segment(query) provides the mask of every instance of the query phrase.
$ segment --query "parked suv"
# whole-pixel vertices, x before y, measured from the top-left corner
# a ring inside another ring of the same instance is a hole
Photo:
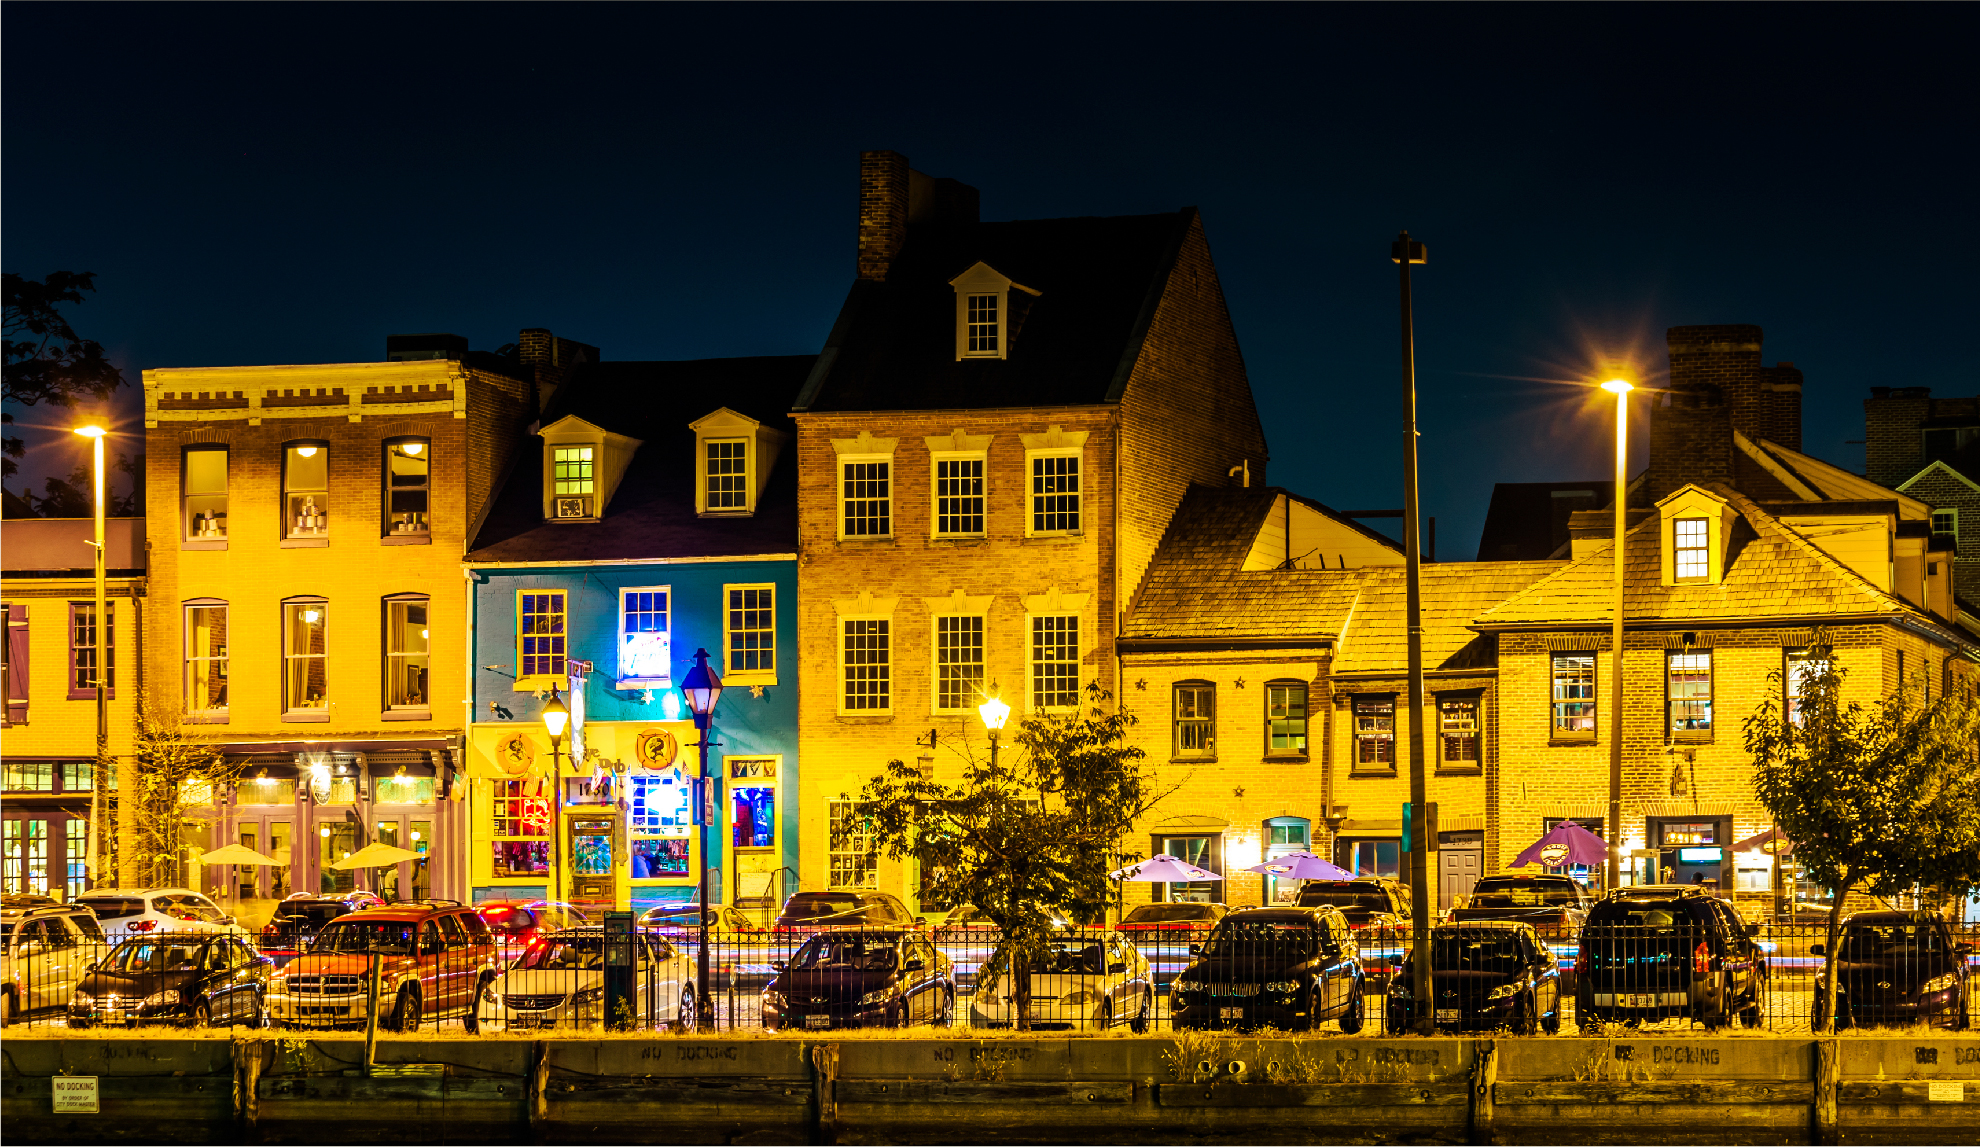
[[[1520,921],[1483,920],[1439,925],[1431,931],[1432,1018],[1440,1031],[1481,1031],[1505,1027],[1517,1034],[1558,1033],[1561,1020],[1561,987],[1557,962],[1529,924]],[[1388,1032],[1397,1036],[1409,1030],[1418,1012],[1414,998],[1414,955],[1389,985],[1386,1015]]]
[[[488,927],[476,911],[453,901],[423,900],[358,911],[326,923],[307,953],[295,959],[273,977],[268,996],[269,1016],[280,1026],[340,1027],[365,1024],[372,960],[378,959],[380,984],[377,1001],[381,1022],[396,1031],[416,1031],[425,1020],[463,1015],[470,1033],[478,1029],[474,1003],[500,971],[498,953]]]
[[[814,932],[823,930],[913,928],[922,924],[898,898],[888,893],[869,891],[830,891],[826,892],[801,892],[789,897],[772,928],[776,931]]]
[[[1409,889],[1392,878],[1361,877],[1349,880],[1308,880],[1300,887],[1296,904],[1302,907],[1330,906],[1340,910],[1357,937],[1364,972],[1371,987],[1382,990],[1405,957],[1412,907]]]
[[[1650,885],[1613,890],[1594,905],[1580,934],[1576,992],[1578,1022],[1585,1031],[1607,1022],[1652,1022],[1669,1018],[1689,1018],[1711,1029],[1730,1025],[1735,1013],[1748,1028],[1761,1024],[1769,971],[1764,956],[1752,938],[1759,926],[1745,924],[1729,905],[1696,886]]]
[[[323,927],[331,920],[355,911],[382,906],[384,901],[370,892],[357,891],[336,895],[294,895],[278,903],[270,921],[261,931],[258,946],[263,953],[291,955],[305,949]]]
[[[35,903],[9,896],[0,914],[0,1024],[9,1024],[22,1016],[42,1009],[66,1006],[73,991],[101,951],[104,934],[91,909],[77,904],[57,904],[35,897]]]
[[[1194,960],[1172,985],[1171,1017],[1177,1029],[1240,1029],[1267,1026],[1291,1030],[1313,1030],[1326,1020],[1337,1020],[1343,1033],[1358,1033],[1364,1021],[1364,975],[1354,934],[1337,908],[1265,907],[1235,909],[1220,920],[1205,944],[1189,946]]]
[[[76,902],[93,909],[109,940],[116,941],[132,936],[178,933],[224,933],[247,935],[247,929],[203,894],[184,888],[152,888],[148,889],[96,889],[82,894]]]
[[[1592,901],[1586,889],[1569,876],[1520,874],[1488,876],[1479,879],[1461,905],[1451,910],[1450,919],[1454,921],[1515,920],[1530,924],[1541,938],[1569,939],[1586,920]]]

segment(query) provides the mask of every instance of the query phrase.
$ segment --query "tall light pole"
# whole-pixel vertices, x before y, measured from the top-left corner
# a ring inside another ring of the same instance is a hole
[[[1609,777],[1609,800],[1604,832],[1608,843],[1605,887],[1611,890],[1620,886],[1621,798],[1623,763],[1623,636],[1625,557],[1627,425],[1628,396],[1633,387],[1628,381],[1618,378],[1602,383],[1602,388],[1616,396],[1616,422],[1613,541],[1613,578]]]
[[[1423,1035],[1435,1035],[1430,959],[1431,866],[1430,854],[1436,844],[1427,817],[1427,788],[1424,743],[1424,682],[1422,656],[1418,455],[1410,266],[1427,262],[1427,248],[1403,231],[1392,246],[1392,260],[1400,266],[1402,385],[1405,439],[1405,491],[1404,524],[1407,581],[1406,612],[1411,815],[1408,842],[1412,926],[1414,1030]]]
[[[712,716],[723,687],[719,675],[709,667],[709,655],[705,649],[696,649],[694,664],[683,678],[680,688],[692,714],[699,737],[700,784],[698,795],[703,805],[698,811],[702,826],[699,873],[699,941],[697,953],[695,1027],[706,1027],[710,976],[708,936],[710,919],[709,859],[716,816],[711,812],[716,806],[709,769]]]
[[[556,685],[552,682],[552,698],[541,708],[540,717],[548,733],[551,747],[552,798],[550,877],[550,895],[546,898],[554,902],[562,902],[561,805],[562,776],[559,757],[562,738],[570,718],[570,710],[559,698]]]
[[[94,856],[89,875],[92,886],[104,884],[100,870],[111,839],[108,828],[109,757],[107,716],[108,630],[106,574],[106,519],[105,428],[92,425],[76,428],[74,432],[92,439],[94,471],[94,674],[96,701],[96,753],[92,769],[91,830],[94,835]]]

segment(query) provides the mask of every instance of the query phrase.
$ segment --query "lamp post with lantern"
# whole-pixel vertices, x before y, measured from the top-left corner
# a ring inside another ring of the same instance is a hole
[[[695,1027],[705,1026],[704,1015],[709,997],[709,960],[708,937],[710,920],[709,859],[713,836],[715,803],[709,768],[713,712],[723,688],[720,677],[709,665],[709,653],[698,647],[694,656],[694,664],[684,676],[680,688],[699,734],[699,781],[697,796],[701,803],[696,816],[701,822],[700,860],[697,897],[699,905],[698,949],[697,953]]]
[[[570,711],[558,696],[557,687],[553,681],[551,688],[552,698],[540,709],[540,717],[549,736],[551,751],[552,796],[550,876],[550,901],[562,902],[564,898],[562,893],[561,818],[561,800],[562,780],[560,764],[561,740],[570,720]]]
[[[990,695],[977,709],[987,731],[990,748],[990,767],[992,776],[996,776],[998,750],[1000,734],[1010,714],[1010,706],[1001,700],[997,685],[993,680]]]

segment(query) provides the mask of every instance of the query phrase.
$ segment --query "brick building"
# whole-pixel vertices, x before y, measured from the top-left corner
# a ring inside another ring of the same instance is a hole
[[[915,173],[895,152],[862,154],[857,279],[794,411],[798,430],[800,731],[805,745],[800,874],[805,888],[868,885],[915,895],[915,874],[863,862],[863,841],[831,838],[832,805],[894,760],[929,754],[938,773],[985,744],[975,707],[992,683],[1018,714],[1070,709],[1089,681],[1118,693],[1115,641],[1119,616],[1189,485],[1264,482],[1266,446],[1202,224],[1194,209],[1164,215],[980,223],[975,189]]]
[[[96,736],[93,519],[8,519],[0,524],[0,614],[4,614],[4,710],[0,712],[0,770],[4,770],[4,816],[0,818],[0,893],[39,892],[69,899],[93,885],[86,870]],[[141,635],[145,622],[145,522],[141,517],[106,520],[108,750],[113,759],[129,756],[135,723]],[[108,884],[113,854],[102,856]]]
[[[467,686],[460,652],[468,602],[459,567],[465,543],[537,402],[538,387],[555,382],[560,368],[470,350],[454,335],[391,337],[384,361],[307,365],[151,369],[144,372],[152,600],[145,636],[147,693],[153,705],[246,766],[246,780],[188,826],[192,851],[238,842],[289,862],[276,868],[206,869],[188,863],[183,878],[246,901],[349,887],[360,879],[391,895],[462,895],[460,776]],[[424,853],[426,858],[361,877],[330,865],[373,840]]]
[[[1954,585],[1957,598],[1980,603],[1980,397],[1933,398],[1929,387],[1873,388],[1864,403],[1866,428],[1866,478],[1930,505],[1933,542],[1951,546],[1954,552]]]

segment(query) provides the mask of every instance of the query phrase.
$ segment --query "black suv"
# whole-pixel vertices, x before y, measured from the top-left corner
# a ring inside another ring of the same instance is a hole
[[[1676,1018],[1695,1020],[1710,1030],[1730,1025],[1735,1013],[1748,1028],[1761,1024],[1769,971],[1764,956],[1752,938],[1759,926],[1745,924],[1727,903],[1694,886],[1646,885],[1611,891],[1592,908],[1580,935],[1576,993],[1578,1022],[1585,1032],[1605,1023],[1641,1023]]]
[[[1519,874],[1487,876],[1478,880],[1461,905],[1452,910],[1450,917],[1454,921],[1515,920],[1530,924],[1542,938],[1570,938],[1585,921],[1591,904],[1591,897],[1580,883],[1568,876]]]
[[[1404,958],[1412,911],[1410,890],[1392,878],[1362,877],[1344,881],[1307,880],[1298,891],[1298,907],[1335,907],[1342,912],[1350,928],[1357,933],[1364,972],[1371,986],[1382,990]]]
[[[1234,910],[1220,920],[1204,944],[1189,946],[1193,960],[1172,986],[1171,1018],[1178,1029],[1243,1029],[1269,1026],[1290,1030],[1312,1030],[1327,1020],[1337,1020],[1343,1033],[1358,1033],[1364,1021],[1364,977],[1356,940],[1338,908],[1264,907]]]

